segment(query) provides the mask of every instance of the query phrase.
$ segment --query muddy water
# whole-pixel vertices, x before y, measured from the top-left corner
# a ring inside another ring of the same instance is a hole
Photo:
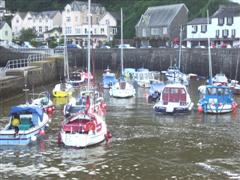
[[[109,144],[104,143],[98,146],[85,149],[68,148],[57,145],[56,140],[62,118],[62,108],[67,99],[54,99],[57,109],[49,128],[46,132],[46,136],[42,139],[26,147],[0,147],[0,179],[92,179],[150,179],[227,179],[231,178],[236,179],[240,179],[240,129],[239,112],[222,115],[206,115],[200,114],[195,110],[189,114],[181,115],[154,115],[152,108],[153,104],[147,103],[145,96],[148,91],[144,89],[138,88],[136,97],[129,99],[116,99],[110,98],[107,91],[103,92],[108,106],[106,121],[113,137]],[[24,102],[24,96],[20,96],[7,103],[0,104],[2,114],[0,122],[1,129],[6,122],[6,116],[10,106]],[[198,97],[196,90],[199,82],[192,82],[190,86],[190,92],[193,100],[197,103]],[[236,99],[240,104],[240,98]],[[53,87],[50,84],[49,90]]]

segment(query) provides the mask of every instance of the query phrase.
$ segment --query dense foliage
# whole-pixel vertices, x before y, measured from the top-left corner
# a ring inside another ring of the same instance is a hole
[[[149,6],[153,6],[169,4],[181,3],[185,3],[189,10],[189,18],[191,19],[197,17],[206,16],[206,10],[209,8],[210,14],[216,10],[220,4],[225,4],[229,2],[229,0],[93,0],[91,1],[103,4],[107,9],[109,11],[116,11],[120,12],[120,8],[122,7],[124,12],[124,38],[133,38],[135,33],[135,26],[138,21],[140,17]],[[37,11],[57,9],[62,10],[64,6],[68,3],[72,2],[74,0],[7,0],[6,3],[7,8],[13,11]],[[83,1],[88,1],[86,0],[80,0]]]

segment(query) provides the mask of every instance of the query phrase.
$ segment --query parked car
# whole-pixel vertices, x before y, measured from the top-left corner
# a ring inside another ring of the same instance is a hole
[[[101,45],[100,48],[103,49],[110,49],[111,47],[107,45]]]
[[[130,46],[130,44],[122,44],[121,46],[121,44],[116,47],[121,48],[132,49],[136,49],[134,48],[136,47]]]
[[[67,44],[67,48],[75,48],[82,49],[80,48],[82,47],[77,44]]]
[[[152,48],[152,46],[148,45],[141,45],[140,48]]]

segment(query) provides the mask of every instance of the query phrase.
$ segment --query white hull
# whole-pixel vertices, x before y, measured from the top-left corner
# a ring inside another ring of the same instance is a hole
[[[135,96],[136,91],[135,91],[134,87],[130,84],[126,82],[126,87],[123,89],[121,89],[119,83],[117,83],[113,86],[112,87],[109,91],[110,96],[112,96],[118,98],[126,98]]]
[[[98,124],[95,131],[91,130],[86,134],[87,133],[67,133],[62,130],[60,133],[61,141],[64,145],[74,147],[84,148],[89,146],[98,144],[104,141],[105,141],[107,133],[107,127],[105,121],[102,117],[96,115]],[[100,130],[97,129],[99,128]]]

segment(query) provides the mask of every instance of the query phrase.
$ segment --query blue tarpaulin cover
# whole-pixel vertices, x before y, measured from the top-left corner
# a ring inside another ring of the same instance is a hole
[[[28,112],[33,114],[37,114],[40,118],[41,121],[43,117],[43,110],[39,107],[35,105],[18,105],[20,106],[15,106],[11,107],[11,109],[9,115],[12,115],[17,113],[18,114],[22,113],[23,112]]]

